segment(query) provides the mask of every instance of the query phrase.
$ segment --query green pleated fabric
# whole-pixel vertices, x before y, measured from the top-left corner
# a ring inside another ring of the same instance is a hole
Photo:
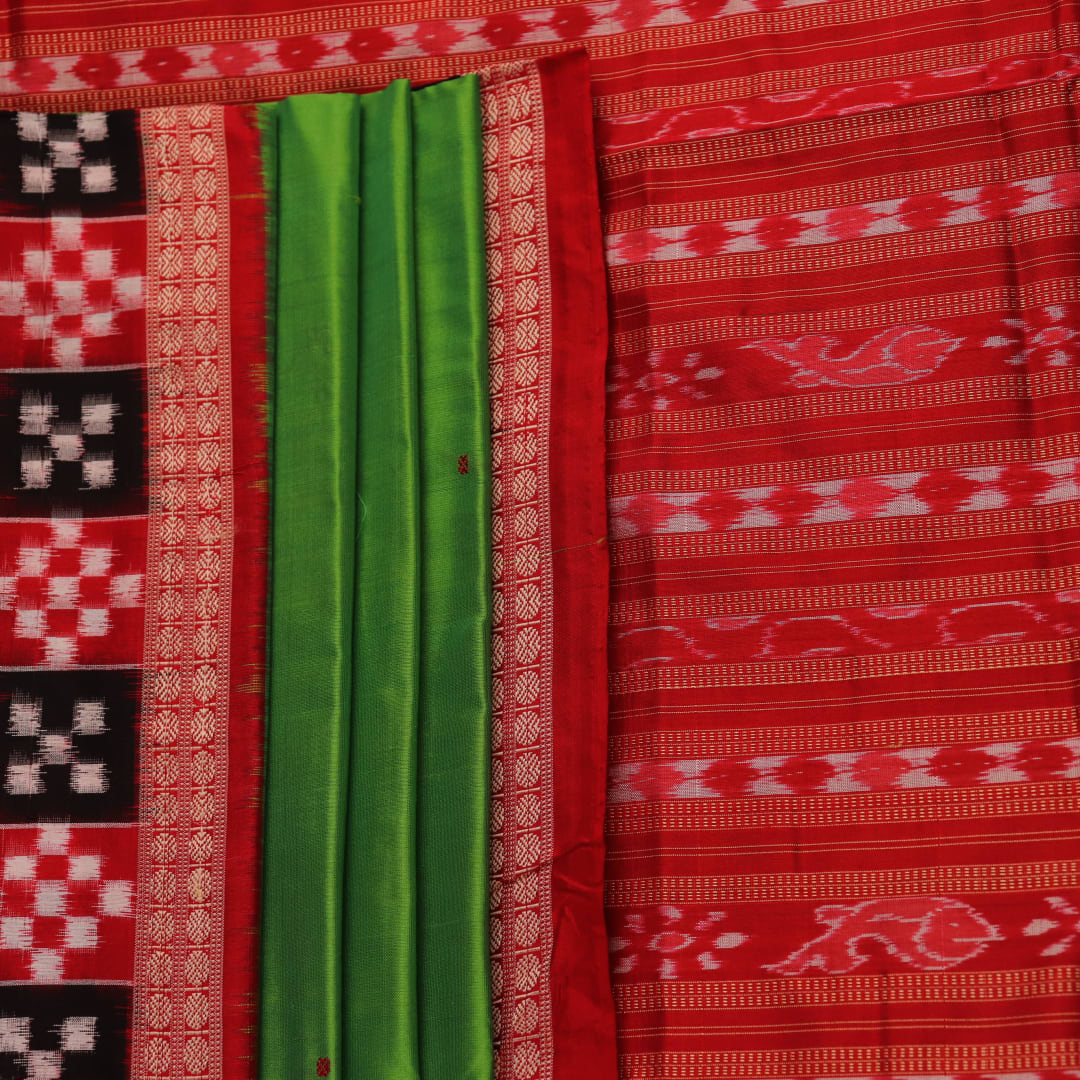
[[[341,1059],[344,863],[349,730],[351,725],[354,607],[359,235],[361,109],[355,97],[344,95],[295,97],[261,111],[267,150],[267,177],[276,184],[273,269],[274,384],[271,549],[260,1040],[260,1075],[267,1080],[313,1075],[320,1058]]]
[[[490,717],[490,453],[479,83],[469,76],[413,92],[404,80],[370,96],[314,95],[263,108],[267,180],[276,182],[275,365],[272,562],[261,1060],[262,1080],[313,1076],[322,1058],[338,1080],[488,1080],[493,1072],[488,953],[488,809]]]
[[[491,500],[486,297],[479,80],[468,76],[421,89],[414,94],[414,150],[420,406],[421,615],[418,809],[419,999],[421,1064],[425,1080],[490,1080],[493,1066],[488,953],[488,807],[490,732]]]
[[[413,188],[412,93],[403,79],[376,94],[362,95],[360,404],[354,670],[345,906],[345,1068],[350,1079],[409,1080],[418,1076],[416,835],[420,616],[420,521],[415,232]]]

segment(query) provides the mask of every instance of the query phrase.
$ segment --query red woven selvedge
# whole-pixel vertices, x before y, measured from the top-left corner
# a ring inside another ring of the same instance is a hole
[[[607,944],[602,907],[605,792],[596,780],[605,773],[607,733],[607,616],[609,575],[604,482],[604,359],[607,349],[607,318],[599,203],[595,173],[587,59],[584,52],[538,61],[546,117],[547,211],[552,278],[552,363],[548,453],[550,482],[552,567],[555,614],[553,625],[553,823],[555,855],[552,865],[552,903],[555,923],[549,992],[553,1017],[552,1078],[559,1080],[615,1078],[614,1013],[607,967]]]
[[[615,1076],[614,1013],[608,977],[603,900],[603,839],[606,742],[606,620],[608,572],[605,539],[603,373],[607,336],[599,214],[591,139],[586,57],[579,53],[492,68],[481,75],[488,261],[493,483],[493,713],[491,915],[493,997],[498,1075],[531,1080]]]
[[[226,963],[223,990],[225,1076],[251,1075],[255,1060],[257,1025],[257,976],[261,873],[262,775],[264,736],[264,678],[268,531],[266,235],[267,197],[263,187],[260,139],[254,109],[226,109],[225,130],[230,190],[230,326],[232,337],[233,486],[236,506],[234,544],[239,556],[234,565],[232,601],[232,660],[229,714],[228,865],[225,934]]]

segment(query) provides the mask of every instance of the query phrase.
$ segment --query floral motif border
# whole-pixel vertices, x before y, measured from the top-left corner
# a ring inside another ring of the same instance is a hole
[[[222,1076],[222,997],[229,666],[232,513],[228,291],[228,183],[223,109],[213,106],[148,109],[142,115],[148,213],[148,426],[150,501],[141,765],[143,822],[140,841],[131,1071],[132,1080],[219,1080]]]
[[[552,1040],[549,968],[553,942],[549,864],[553,846],[552,721],[552,638],[553,604],[547,449],[551,360],[550,289],[545,197],[543,106],[539,74],[534,64],[516,63],[482,73],[482,120],[488,264],[493,486],[493,731],[491,860],[491,933],[497,1076],[518,1080],[549,1080],[552,1074]]]

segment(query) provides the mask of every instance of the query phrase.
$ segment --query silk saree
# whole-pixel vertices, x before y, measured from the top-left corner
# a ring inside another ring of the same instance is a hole
[[[594,923],[560,915],[555,899],[605,891],[621,1077],[1068,1079],[1078,1070],[1075,828],[1075,12],[1059,0],[1018,5],[944,2],[613,0],[613,3],[385,7],[363,4],[284,11],[274,0],[131,14],[120,33],[106,4],[59,14],[34,1],[12,6],[2,78],[12,110],[104,109],[273,99],[290,93],[383,89],[393,78],[419,84],[509,62],[540,71],[545,138],[565,147],[589,145],[587,122],[563,145],[555,131],[572,111],[550,82],[543,90],[546,56],[587,48],[607,272],[606,531],[578,530],[576,461],[595,452],[595,427],[575,429],[604,330],[568,334],[548,386],[573,387],[550,412],[552,458],[538,457],[552,523],[551,563],[581,560],[508,610],[500,583],[499,424],[492,423],[495,731],[547,749],[519,759],[496,741],[493,752],[492,966],[499,1076],[613,1074],[607,1007],[573,950],[561,968],[554,945],[578,933],[592,947],[603,937]],[[568,596],[599,595],[596,564],[610,556],[607,795],[597,798],[590,771],[562,774],[595,754],[595,741],[580,757],[551,703],[570,703],[569,716],[602,715],[601,645],[567,650],[559,644],[586,623],[569,607],[519,634],[525,655],[550,655],[552,667],[512,682],[531,695],[507,729],[504,619]],[[569,267],[593,266],[587,240],[571,227],[544,248],[553,326],[573,324],[581,288],[562,288]],[[550,182],[543,195],[549,229],[557,201],[589,186]],[[544,671],[588,675],[547,696]],[[491,350],[507,292],[488,309]],[[547,343],[542,324],[508,340]],[[606,865],[595,823],[606,804]],[[545,179],[564,159],[544,156]]]

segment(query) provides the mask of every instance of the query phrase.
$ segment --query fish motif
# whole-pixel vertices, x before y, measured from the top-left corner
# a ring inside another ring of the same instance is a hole
[[[813,967],[830,974],[851,972],[869,958],[860,948],[861,943],[870,940],[880,943],[889,953],[910,966],[922,970],[945,970],[977,956],[989,943],[1004,940],[999,930],[968,904],[951,898],[917,897],[872,900],[853,905],[827,905],[816,909],[815,918],[828,929],[778,963],[765,966],[767,970],[783,975],[798,975]]]
[[[962,340],[931,327],[917,326],[891,328],[876,335],[849,352],[837,354],[839,339],[828,335],[812,334],[790,340],[771,338],[755,342],[750,346],[796,369],[790,380],[800,387],[827,385],[847,387],[871,387],[912,382],[932,374]]]

